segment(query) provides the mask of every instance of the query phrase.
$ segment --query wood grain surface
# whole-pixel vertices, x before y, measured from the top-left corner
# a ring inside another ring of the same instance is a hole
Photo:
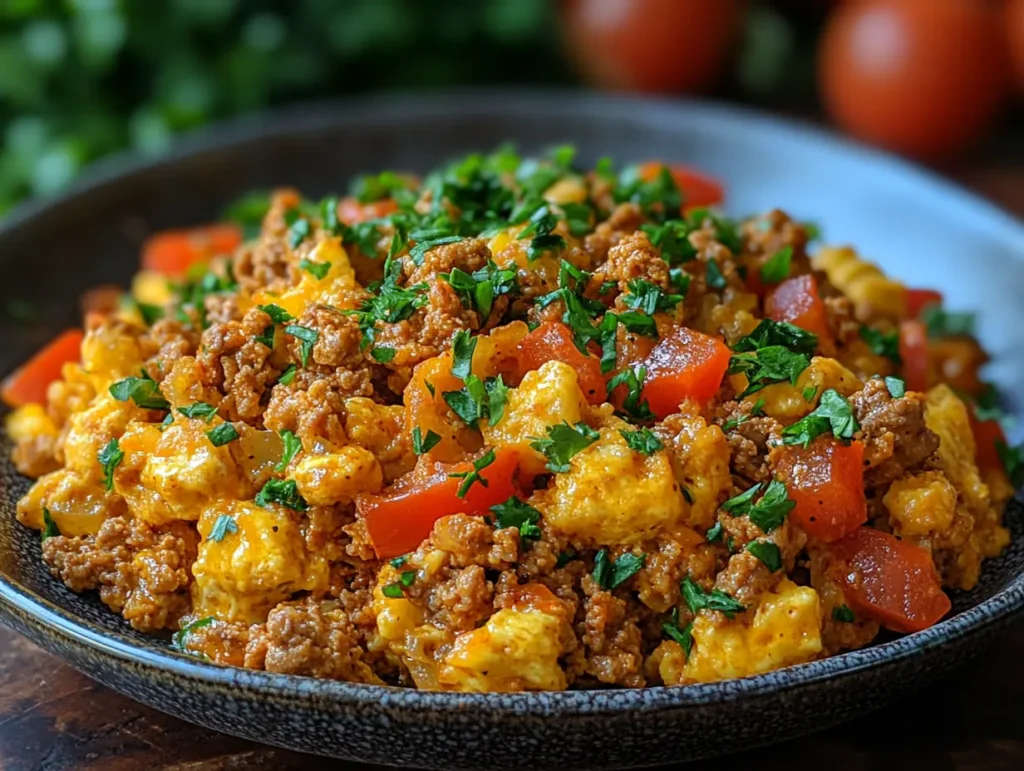
[[[223,769],[371,769],[367,766],[317,759],[222,735],[164,715],[102,687],[10,631],[0,628],[0,767],[6,771],[82,769],[92,771],[149,771],[153,769],[184,771],[219,771]],[[869,771],[877,769],[981,770],[1024,770],[1024,628],[1016,627],[973,662],[935,686],[860,720],[808,737],[725,758],[685,766],[688,771],[741,767],[759,770]],[[983,159],[945,172],[1024,218],[1024,147],[1013,137],[995,144]]]

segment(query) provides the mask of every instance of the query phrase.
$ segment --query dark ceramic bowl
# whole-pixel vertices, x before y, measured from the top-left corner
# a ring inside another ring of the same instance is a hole
[[[511,138],[526,152],[569,140],[578,145],[584,162],[608,153],[622,161],[654,158],[692,163],[726,180],[732,212],[742,214],[777,206],[820,223],[829,240],[851,241],[910,283],[942,289],[951,306],[980,309],[980,336],[998,361],[990,374],[1010,394],[1023,373],[1024,359],[1018,355],[1024,333],[1024,226],[981,200],[906,164],[814,130],[748,112],[706,105],[654,102],[560,93],[484,95],[357,101],[237,124],[184,143],[176,153],[155,163],[111,163],[61,200],[25,208],[8,217],[0,230],[0,262],[8,278],[0,289],[0,308],[17,299],[34,303],[43,322],[30,328],[4,322],[0,371],[8,371],[64,325],[75,323],[78,292],[100,282],[126,282],[136,264],[140,240],[154,229],[207,221],[234,197],[250,188],[292,183],[313,196],[343,189],[352,174],[383,168],[421,170],[470,149],[490,149]],[[686,760],[792,737],[854,717],[936,677],[978,650],[1024,606],[1024,534],[1019,516],[1011,516],[1015,540],[1003,556],[986,564],[980,585],[954,597],[955,615],[928,630],[847,654],[742,680],[686,687],[512,695],[435,693],[348,684],[212,666],[175,653],[162,640],[137,634],[93,596],[76,596],[49,577],[39,560],[38,535],[15,523],[13,505],[28,485],[4,462],[0,478],[0,614],[7,623],[106,685],[179,717],[241,736],[313,753],[389,764],[454,768],[618,768]]]

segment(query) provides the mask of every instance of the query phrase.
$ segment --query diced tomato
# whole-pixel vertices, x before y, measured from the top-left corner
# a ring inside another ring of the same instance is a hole
[[[242,243],[242,232],[240,227],[231,223],[216,223],[196,228],[181,230],[171,230],[156,234],[144,244],[142,256],[142,268],[170,276],[182,276],[195,264],[207,261],[216,256],[230,254]]]
[[[542,324],[532,331],[518,344],[518,361],[520,377],[549,361],[561,361],[571,366],[577,373],[579,386],[590,404],[599,404],[605,401],[605,382],[598,357],[582,353],[574,344],[571,330],[564,323],[553,321]]]
[[[836,440],[824,437],[813,441],[808,448],[788,447],[782,455],[778,467],[780,477],[786,482],[789,498],[796,504],[790,515],[795,524],[810,535],[827,542],[836,541],[854,531],[867,520],[867,510],[863,479],[863,445],[856,440],[847,446]]]
[[[905,292],[905,314],[906,318],[915,319],[919,318],[923,309],[928,306],[941,304],[943,300],[942,294],[935,290],[907,288]]]
[[[908,389],[915,391],[926,391],[929,385],[929,361],[927,327],[923,322],[916,320],[907,320],[900,323],[899,332],[899,352],[902,363],[902,373]]]
[[[766,305],[767,316],[775,321],[788,322],[817,335],[821,341],[831,338],[825,306],[819,294],[817,282],[814,276],[809,273],[784,280],[768,297]]]
[[[1002,469],[1003,465],[996,449],[998,442],[1006,443],[1006,438],[1000,423],[996,420],[978,421],[974,416],[972,408],[970,416],[970,422],[977,449],[977,461],[980,469]]]
[[[951,608],[950,600],[942,590],[931,556],[922,548],[875,529],[864,527],[829,548],[837,563],[833,574],[843,586],[846,600],[854,611],[877,621],[890,630],[905,633],[922,630],[938,622]]]
[[[725,196],[724,187],[719,181],[688,166],[676,164],[668,164],[667,166],[677,186],[683,194],[683,209],[711,206],[724,202]],[[656,178],[665,164],[655,161],[642,164],[639,175],[646,181],[650,181]]]
[[[682,326],[659,341],[645,361],[646,375],[641,398],[647,401],[653,413],[660,419],[678,411],[681,402],[687,399],[706,404],[717,392],[728,365],[731,354],[730,349],[720,340]]]
[[[355,197],[347,197],[340,200],[338,207],[338,217],[345,224],[350,226],[361,222],[385,217],[398,210],[398,205],[393,199],[387,198],[362,205]]]
[[[412,551],[429,536],[435,522],[441,517],[459,512],[474,515],[487,515],[491,506],[503,502],[519,492],[518,475],[520,457],[516,449],[498,448],[493,462],[480,471],[481,481],[474,482],[462,498],[457,493],[463,479],[450,474],[473,471],[471,462],[447,464],[421,459],[419,467],[380,495],[363,494],[357,497],[356,508],[364,523],[378,558],[389,558]]]
[[[14,408],[33,403],[45,404],[48,385],[61,378],[63,364],[80,361],[83,332],[78,329],[69,329],[62,333],[37,353],[27,362],[6,378],[0,388],[0,395],[5,403]]]

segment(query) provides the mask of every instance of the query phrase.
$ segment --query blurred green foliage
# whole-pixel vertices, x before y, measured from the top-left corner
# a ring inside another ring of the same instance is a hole
[[[27,195],[48,195],[62,188],[91,160],[127,145],[145,154],[165,150],[174,134],[216,119],[290,101],[312,99],[356,91],[516,82],[559,81],[567,76],[558,46],[553,4],[543,0],[0,0],[0,123],[4,143],[0,159],[0,212]]]

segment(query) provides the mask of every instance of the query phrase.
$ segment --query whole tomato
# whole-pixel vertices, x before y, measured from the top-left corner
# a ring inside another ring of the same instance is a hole
[[[689,92],[702,90],[714,83],[727,60],[739,31],[743,2],[739,0],[563,0],[563,23],[567,47],[588,82],[608,89],[648,92]]]
[[[840,5],[830,19],[819,47],[819,80],[825,104],[835,120],[850,133],[893,150],[931,159],[958,151],[979,137],[995,117],[1006,93],[1007,67],[997,7],[980,0],[861,0]]]
[[[1009,48],[1009,53],[1019,91],[1024,92],[1024,0],[1008,0],[1005,9],[1005,15],[1003,27],[1006,35]]]

